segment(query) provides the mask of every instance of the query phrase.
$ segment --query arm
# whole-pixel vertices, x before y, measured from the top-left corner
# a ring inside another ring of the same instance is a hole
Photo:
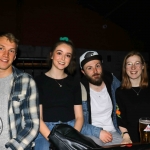
[[[117,102],[116,107],[117,107],[116,110],[117,120],[118,126],[120,126],[126,128],[127,128],[127,124],[126,111],[126,105],[124,103],[125,99],[123,99],[123,94],[122,89],[118,88],[116,91],[115,96],[116,94],[116,104]]]
[[[40,107],[40,133],[48,140],[49,140],[48,137],[50,133],[50,130],[49,129],[43,120],[43,109],[41,104]]]
[[[92,136],[99,138],[102,142],[106,143],[112,141],[112,137],[111,133],[110,133],[107,131],[103,130],[103,128],[97,127],[93,125],[86,123],[85,122],[82,128],[81,133],[85,135]]]
[[[87,106],[87,93],[85,88],[83,84],[81,83],[80,82],[81,87],[82,99],[82,105],[84,113],[84,124],[82,128],[81,133],[87,135],[96,137],[103,141],[104,143],[112,141],[112,135],[108,132],[99,127],[94,126],[88,123],[89,121],[89,114]]]
[[[21,115],[18,115],[17,112],[13,112],[12,114],[9,114],[11,118],[16,117],[15,119],[18,120],[20,120],[20,122],[13,122],[13,120],[12,119],[11,126],[11,131],[15,131],[14,130],[14,128],[17,128],[17,129],[15,129],[16,132],[11,132],[13,133],[12,138],[7,144],[6,142],[6,147],[9,147],[16,150],[19,149],[19,150],[23,150],[28,147],[35,138],[37,136],[39,128],[39,114],[38,95],[36,85],[33,79],[28,76],[24,76],[22,80],[20,81],[24,82],[22,84],[22,89],[21,93],[23,97],[24,94],[24,97],[18,101],[16,99],[15,103],[17,105],[12,104],[14,108],[14,110],[20,110]],[[19,128],[20,129],[19,131],[17,130]],[[19,84],[20,86],[20,82],[19,80]],[[17,125],[14,127],[13,126]],[[17,82],[16,84],[18,84]],[[25,95],[24,93],[25,91]]]
[[[75,119],[75,123],[74,128],[80,132],[81,129],[83,124],[83,116],[82,105],[74,105]]]

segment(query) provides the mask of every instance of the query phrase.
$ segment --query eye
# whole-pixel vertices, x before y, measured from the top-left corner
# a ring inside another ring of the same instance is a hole
[[[97,64],[96,67],[99,68],[102,66],[99,64]]]
[[[87,67],[87,70],[91,70],[91,67]]]
[[[125,65],[131,66],[132,64],[133,63],[128,63]]]
[[[135,65],[139,66],[141,63],[140,62],[136,62]]]
[[[61,52],[57,52],[58,55],[61,55]]]
[[[4,50],[4,48],[2,47],[0,47],[0,51]]]
[[[65,55],[69,58],[71,58],[71,55],[69,54]]]
[[[12,49],[8,51],[11,53],[15,53],[15,51],[16,50]]]

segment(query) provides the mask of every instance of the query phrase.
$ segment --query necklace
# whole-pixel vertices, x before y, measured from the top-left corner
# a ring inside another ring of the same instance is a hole
[[[132,89],[137,95],[138,96],[141,90],[141,87],[140,90],[138,92],[134,90],[136,89],[133,88]]]
[[[59,86],[60,87],[62,87],[62,84],[64,80],[64,78],[60,79],[62,80],[61,84],[56,80],[58,79],[53,78],[53,77],[50,72],[48,72],[48,76],[54,79],[55,81]]]
[[[59,86],[60,87],[62,87],[63,79],[61,84],[59,83],[58,82],[56,79],[54,79],[57,83]]]

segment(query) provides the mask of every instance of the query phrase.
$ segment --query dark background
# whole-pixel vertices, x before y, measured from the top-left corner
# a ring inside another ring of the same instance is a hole
[[[149,10],[150,2],[147,0],[82,0],[18,0],[1,0],[0,18],[1,22],[0,29],[2,31],[6,31],[13,32],[20,40],[20,44],[24,45],[43,46],[50,46],[61,36],[67,36],[72,39],[75,44],[77,48],[81,48],[111,50],[131,50],[131,48],[135,47],[143,51],[148,51],[149,47],[149,37],[150,31],[149,27],[150,9]]]
[[[0,19],[1,20],[0,31],[13,32],[20,41],[18,57],[45,57],[49,54],[49,50],[53,43],[58,40],[60,36],[68,36],[74,43],[77,50],[77,63],[79,57],[84,51],[89,50],[96,50],[103,56],[104,62],[104,66],[112,72],[118,77],[119,77],[121,70],[122,61],[126,53],[132,49],[136,49],[141,52],[144,56],[149,67],[149,37],[150,31],[149,27],[150,23],[149,21],[150,15],[150,2],[147,0],[41,0],[1,0]]]

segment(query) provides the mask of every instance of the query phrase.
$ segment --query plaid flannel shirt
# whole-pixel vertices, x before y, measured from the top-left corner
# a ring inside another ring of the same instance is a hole
[[[13,150],[30,150],[33,145],[33,141],[37,135],[39,130],[39,109],[38,98],[38,94],[35,82],[32,77],[32,76],[17,69],[18,68],[13,67],[13,77],[14,77],[11,83],[11,91],[8,104],[8,118],[9,126],[10,140],[5,144],[6,148],[10,148]]]

